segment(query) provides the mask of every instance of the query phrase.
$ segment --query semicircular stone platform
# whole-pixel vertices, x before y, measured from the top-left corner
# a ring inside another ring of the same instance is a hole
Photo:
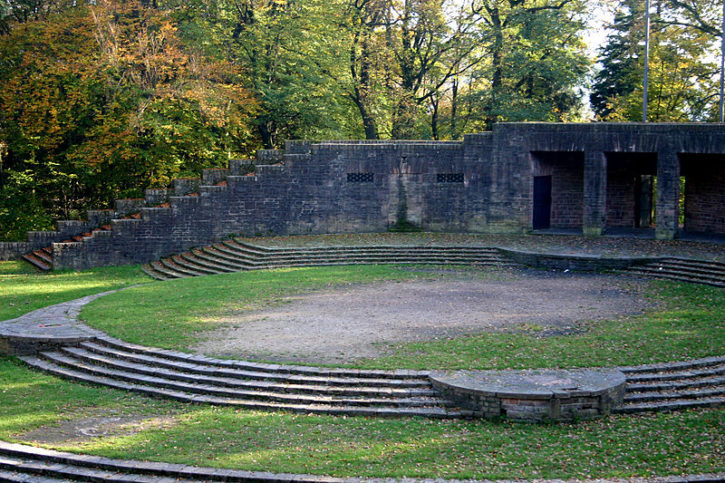
[[[429,374],[434,388],[442,394],[461,406],[471,410],[478,416],[489,418],[502,418],[535,422],[582,419],[608,414],[622,404],[627,382],[625,374],[617,369],[545,369],[517,371],[510,370],[496,371],[436,371]]]
[[[583,419],[613,412],[628,413],[720,405],[725,404],[725,356],[690,361],[608,369],[557,371],[469,371],[439,372],[404,370],[385,371],[314,367],[226,360],[126,343],[84,325],[76,319],[81,307],[103,293],[40,309],[0,325],[0,353],[18,356],[30,366],[63,378],[189,402],[226,405],[259,410],[278,410],[323,414],[361,415],[386,417],[419,416],[440,418],[499,417],[528,421]]]

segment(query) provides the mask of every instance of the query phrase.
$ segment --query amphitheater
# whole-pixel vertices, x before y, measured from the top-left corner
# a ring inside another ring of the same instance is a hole
[[[118,200],[114,210],[89,211],[88,220],[58,222],[58,231],[28,233],[28,242],[0,244],[0,258],[22,257],[42,270],[142,263],[147,274],[167,284],[177,279],[241,271],[313,266],[392,264],[418,269],[462,271],[495,268],[540,285],[582,276],[575,283],[660,278],[725,287],[725,132],[720,125],[596,125],[501,124],[491,133],[466,136],[464,142],[288,142],[285,151],[260,151],[256,160],[233,160],[227,170],[205,170],[201,178],[176,180],[172,190],[147,190],[144,200]],[[0,352],[21,358],[26,364],[59,377],[188,402],[262,410],[369,417],[488,418],[540,422],[580,420],[615,413],[637,413],[722,405],[725,401],[725,357],[717,354],[703,359],[601,369],[497,371],[369,370],[316,366],[313,359],[261,362],[196,355],[127,343],[84,325],[77,319],[82,306],[104,293],[34,311],[0,325]],[[82,456],[0,442],[0,477],[12,481],[88,480],[99,481],[217,480],[224,481],[339,481],[325,476],[264,474]],[[377,238],[371,243],[343,236],[310,236],[328,233],[374,233],[413,229],[452,235]],[[721,474],[686,477],[675,481],[721,481]],[[590,236],[583,247],[565,241],[573,234]],[[604,284],[595,289],[614,298],[617,287]],[[519,245],[517,238],[530,240],[534,232],[542,243]],[[492,293],[493,284],[476,290]]]

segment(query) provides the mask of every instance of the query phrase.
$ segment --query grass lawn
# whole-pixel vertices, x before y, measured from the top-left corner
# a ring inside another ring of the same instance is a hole
[[[507,422],[431,420],[415,418],[393,420],[358,417],[338,417],[268,413],[186,404],[68,382],[28,370],[7,359],[0,358],[0,439],[19,442],[40,441],[45,447],[117,458],[139,459],[265,471],[320,474],[340,476],[448,478],[566,478],[644,476],[725,471],[725,408],[634,416],[614,416],[578,424],[537,425]],[[131,422],[93,438],[85,438],[77,429],[92,430],[94,418],[113,418]],[[52,441],[45,441],[43,435],[52,435]]]
[[[36,309],[88,295],[131,285],[150,282],[152,279],[143,273],[138,265],[114,267],[105,267],[82,271],[57,271],[42,273],[25,262],[12,261],[8,262],[0,262],[0,323]]]
[[[613,416],[577,424],[535,425],[509,422],[432,420],[411,418],[397,420],[269,413],[179,403],[65,381],[27,369],[14,360],[0,357],[0,439],[39,444],[57,449],[119,458],[140,459],[265,471],[320,474],[338,476],[448,478],[602,478],[703,473],[725,471],[725,408],[630,416]],[[466,353],[464,349],[482,342],[462,338],[439,342],[440,346],[402,345],[394,358],[369,362],[373,365],[414,365],[418,357],[434,362],[432,350],[441,350],[440,366],[577,365],[589,354],[589,365],[608,362],[612,356],[596,359],[597,347],[625,351],[621,358],[629,363],[652,359],[675,359],[722,353],[724,291],[689,285],[653,283],[651,296],[663,300],[657,313],[621,321],[608,328],[606,321],[592,326],[585,334],[560,338],[537,338],[535,334],[489,334],[513,354],[507,358],[484,351]],[[159,346],[184,347],[208,328],[216,327],[215,318],[229,312],[276,302],[285,295],[340,284],[430,277],[425,273],[385,266],[296,269],[242,273],[147,284],[97,300],[82,312],[93,324],[125,339]],[[0,267],[2,313],[8,318],[38,307],[145,280],[136,266],[44,275],[4,263]],[[509,277],[514,275],[483,271],[478,277]],[[523,350],[525,344],[538,344],[534,357]],[[574,355],[562,359],[560,353],[566,349]]]
[[[679,360],[725,354],[725,290],[685,283],[650,282],[647,295],[659,306],[644,315],[587,323],[583,332],[576,335],[540,337],[537,325],[513,332],[499,332],[394,346],[393,356],[355,363],[355,367],[429,369],[457,368],[462,369],[501,368],[579,367],[626,365]],[[405,280],[442,276],[437,274],[390,266],[323,267],[244,272],[150,284],[97,299],[83,309],[82,317],[91,325],[121,339],[140,344],[183,350],[198,340],[204,331],[217,328],[225,315],[273,303],[290,294],[347,283],[363,283],[381,280]],[[466,275],[503,279],[517,277],[516,272],[468,269]],[[446,276],[457,276],[454,271]]]

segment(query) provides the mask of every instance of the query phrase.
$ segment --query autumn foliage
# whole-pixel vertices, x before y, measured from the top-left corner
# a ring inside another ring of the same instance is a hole
[[[166,186],[174,176],[199,173],[202,167],[224,165],[229,157],[247,153],[248,119],[256,105],[242,86],[239,71],[224,58],[216,58],[187,43],[179,31],[178,11],[144,7],[140,2],[103,0],[86,7],[76,7],[33,21],[14,25],[8,35],[0,37],[0,144],[0,238],[20,238],[28,228],[48,228],[53,217],[81,217],[83,208],[107,206],[115,197],[140,196],[144,187]]]

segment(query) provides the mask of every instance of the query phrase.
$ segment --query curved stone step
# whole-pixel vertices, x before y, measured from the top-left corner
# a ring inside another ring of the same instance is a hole
[[[317,381],[307,381],[294,383],[270,381],[265,379],[248,379],[202,374],[186,371],[184,367],[165,368],[153,365],[136,363],[123,359],[108,357],[91,352],[81,348],[65,347],[61,351],[84,363],[97,365],[141,375],[158,376],[171,380],[218,386],[240,390],[263,392],[267,394],[275,393],[313,395],[326,395],[351,397],[355,396],[372,397],[401,398],[405,399],[435,396],[435,392],[428,386],[408,388],[397,388],[361,385],[357,386],[348,386],[321,384]]]
[[[256,400],[291,404],[322,405],[396,407],[413,407],[446,406],[447,402],[435,397],[384,397],[321,395],[241,389],[212,384],[207,378],[199,378],[194,382],[184,382],[174,378],[166,377],[169,372],[158,371],[153,375],[146,375],[138,372],[119,369],[120,364],[114,368],[110,368],[105,365],[92,364],[78,358],[67,356],[59,352],[41,353],[40,358],[60,366],[96,376],[172,390],[192,394],[197,394],[242,400]],[[126,364],[124,368],[135,369]]]
[[[649,277],[666,279],[711,285],[718,287],[725,287],[725,277],[706,275],[699,273],[695,273],[684,270],[677,270],[669,268],[662,268],[641,267],[628,269],[627,273],[636,274]]]
[[[702,368],[661,371],[649,373],[627,374],[627,379],[628,383],[642,383],[656,381],[681,381],[691,379],[697,379],[707,377],[717,376],[725,374],[725,363],[721,363]]]
[[[614,413],[626,414],[655,411],[670,411],[704,407],[713,407],[725,404],[725,397],[715,397],[713,398],[691,399],[679,400],[681,399],[672,400],[626,404],[613,409]]]
[[[502,267],[514,266],[493,248],[459,247],[408,247],[390,246],[336,247],[289,249],[260,249],[248,244],[241,244],[233,240],[226,240],[210,246],[162,259],[159,262],[166,271],[157,270],[166,278],[174,278],[176,274],[187,276],[196,276],[200,274],[214,274],[237,270],[295,267],[393,263],[398,264],[441,264],[494,265]]]
[[[142,271],[151,277],[158,280],[162,281],[171,280],[173,277],[168,276],[163,273],[156,270],[150,264],[142,265]]]
[[[623,373],[628,375],[633,374],[652,373],[673,371],[682,370],[686,370],[716,366],[725,363],[725,356],[713,356],[692,360],[660,363],[646,364],[634,366],[623,366],[619,368]]]
[[[169,279],[184,278],[188,277],[188,275],[170,269],[165,265],[159,261],[156,261],[149,264],[153,270],[162,274]]]
[[[706,377],[694,379],[679,380],[663,382],[659,381],[640,383],[629,383],[626,390],[633,392],[650,392],[669,391],[686,390],[710,386],[718,386],[725,385],[725,377],[716,376],[714,377]]]
[[[662,391],[638,393],[628,393],[624,398],[624,404],[654,401],[684,399],[693,399],[704,398],[725,397],[725,385],[719,386],[708,386],[698,389],[689,388],[685,389],[666,391]]]
[[[203,249],[192,249],[190,252],[193,256],[202,261],[223,267],[225,267],[232,271],[240,271],[248,268],[243,264],[229,260],[230,259],[223,258],[208,252]]]
[[[218,359],[176,351],[151,347],[128,343],[108,336],[96,337],[95,344],[104,346],[121,351],[192,364],[201,367],[247,370],[277,374],[302,375],[330,378],[359,378],[363,379],[428,380],[429,371],[404,370],[364,370],[340,368],[331,368],[285,364],[277,364],[259,363],[241,360]]]
[[[28,459],[26,455],[22,458],[4,455],[0,455],[0,481],[30,483],[75,482],[83,481],[94,482],[111,482],[126,483],[130,482],[147,483],[168,483],[186,481],[171,477],[150,476],[124,473],[114,470],[106,470],[86,467],[63,463],[33,459]]]
[[[234,272],[236,269],[220,264],[216,263],[200,258],[191,252],[185,252],[178,255],[186,261],[184,262],[194,266],[198,266],[213,270],[217,273],[221,273]]]
[[[164,258],[158,261],[169,270],[187,276],[197,276],[204,275],[204,273],[192,270],[182,267],[177,264],[172,260],[168,258]]]
[[[193,393],[145,384],[133,383],[99,375],[93,375],[82,371],[61,366],[52,362],[33,356],[24,356],[20,358],[29,365],[59,377],[141,393],[149,395],[170,398],[180,401],[240,407],[253,410],[280,410],[294,412],[336,415],[358,415],[384,417],[396,417],[417,416],[437,418],[455,418],[470,417],[472,412],[446,408],[438,406],[405,407],[344,405],[324,404],[297,404],[280,402],[221,397],[210,395]],[[149,377],[148,382],[153,383],[154,379]]]
[[[80,347],[88,351],[126,361],[156,367],[179,370],[195,374],[213,377],[225,377],[245,380],[260,380],[275,381],[298,384],[306,384],[336,386],[362,386],[400,388],[426,388],[430,386],[430,382],[426,379],[420,378],[372,378],[356,377],[352,375],[347,377],[315,374],[307,375],[271,370],[255,370],[248,368],[223,367],[212,365],[203,365],[192,362],[186,362],[159,357],[154,355],[142,354],[105,347],[94,343],[81,343]]]

